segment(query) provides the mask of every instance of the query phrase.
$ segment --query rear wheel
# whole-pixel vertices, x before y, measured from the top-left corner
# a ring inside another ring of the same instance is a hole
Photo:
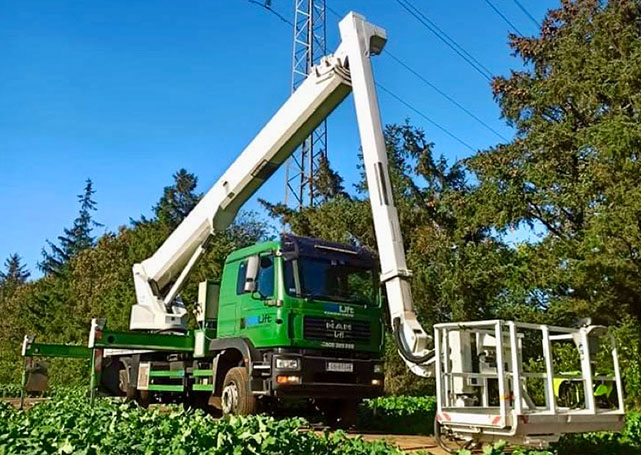
[[[221,396],[221,406],[223,415],[247,415],[254,414],[256,410],[256,399],[251,392],[249,384],[249,375],[246,367],[234,367],[227,372],[223,385]]]

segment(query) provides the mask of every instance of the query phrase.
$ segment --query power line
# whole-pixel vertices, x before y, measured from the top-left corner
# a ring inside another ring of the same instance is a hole
[[[384,53],[410,72],[431,88],[479,123],[493,133],[505,141],[508,141],[508,139],[485,122],[442,90],[428,80],[414,69],[387,50],[384,50]]]
[[[417,114],[449,136],[476,154],[476,149],[475,149],[467,143],[451,132],[447,129],[436,122],[430,118],[425,114],[386,88],[381,84],[377,82],[376,84],[380,89],[393,98]]]
[[[490,0],[484,0],[497,14],[498,15],[519,35],[524,36],[512,22],[496,7],[494,5]]]
[[[532,14],[530,14],[528,10],[523,6],[519,0],[513,0],[516,4],[527,17],[540,29],[541,25],[538,20],[535,19]]]
[[[470,150],[475,153],[477,149],[475,149],[446,128],[442,126],[422,112],[382,85],[377,82],[376,84],[380,89],[400,103],[408,108],[446,134]],[[415,74],[448,99],[456,104],[470,115],[475,118],[483,124],[483,122],[462,106],[435,86],[434,86],[413,70],[407,65],[403,63],[397,58],[387,51],[385,52],[396,60],[402,65]],[[328,5],[326,5],[326,9],[340,19],[341,15]],[[274,11],[269,7],[255,0],[247,0],[249,1],[272,11]],[[505,140],[507,140],[497,132],[487,125],[484,125]]]
[[[384,53],[394,60],[397,63],[413,74],[423,82],[461,110],[504,141],[508,141],[508,139],[485,122],[468,109],[427,79],[421,74],[399,58],[386,49],[385,48]],[[326,5],[327,10],[340,19],[341,15],[328,5]]]
[[[469,115],[502,139],[506,141],[509,140],[492,128],[466,108],[440,89],[403,61],[387,50],[383,52],[390,57],[400,65],[412,73],[430,87],[449,101]],[[375,83],[379,88],[387,94],[423,118],[472,151],[476,153],[476,150],[468,144],[430,118],[425,114],[401,98],[379,83]],[[326,5],[327,10],[339,19],[343,17],[330,6]]]
[[[342,16],[337,12],[330,6],[326,4],[326,9],[336,16],[337,18],[342,19],[343,16]]]
[[[276,16],[277,18],[293,27],[294,25],[292,22],[282,15],[277,11],[271,7],[271,1],[267,0],[263,2],[256,0],[246,0],[250,3],[258,6],[268,11]]]
[[[490,82],[492,77],[492,72],[488,69],[461,46],[457,42],[444,32],[432,21],[428,18],[418,9],[406,0],[395,0],[400,5],[438,38],[462,58],[480,74]]]

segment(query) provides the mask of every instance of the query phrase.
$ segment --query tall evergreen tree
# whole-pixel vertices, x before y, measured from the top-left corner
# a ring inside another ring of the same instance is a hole
[[[637,0],[565,0],[560,8],[549,12],[537,37],[511,36],[511,47],[524,63],[524,69],[493,80],[493,89],[504,116],[517,130],[516,139],[474,156],[468,163],[479,179],[477,217],[500,230],[512,227],[533,227],[544,232],[536,245],[522,246],[519,252],[528,263],[514,281],[512,292],[527,306],[548,311],[559,325],[579,316],[591,316],[605,323],[617,323],[627,313],[641,322],[641,142],[641,2]]]
[[[21,257],[16,253],[9,255],[4,264],[5,266],[5,271],[0,273],[0,287],[13,286],[25,283],[31,273],[26,269],[26,265],[21,263]]]
[[[316,195],[320,198],[321,202],[325,202],[339,196],[347,197],[343,184],[343,178],[331,168],[328,158],[324,155],[320,155],[317,172],[313,179],[313,185]]]
[[[21,257],[16,253],[9,255],[4,264],[5,266],[5,271],[0,271],[0,306],[2,306],[4,301],[12,294],[18,286],[26,282],[31,273],[27,270],[25,265],[21,263]]]
[[[188,172],[184,169],[181,169],[173,175],[174,183],[164,188],[163,196],[158,203],[153,209],[156,217],[160,222],[165,224],[172,228],[177,226],[189,213],[197,204],[203,196],[195,191],[198,180],[194,174]]]
[[[64,234],[58,237],[58,245],[48,240],[47,241],[50,251],[45,248],[42,249],[43,260],[37,265],[46,275],[59,273],[72,257],[76,256],[80,252],[95,245],[95,236],[92,235],[94,228],[103,225],[92,219],[92,212],[96,211],[97,204],[92,198],[95,193],[91,179],[87,179],[83,193],[77,196],[80,205],[79,216],[75,219],[72,228],[64,228]]]

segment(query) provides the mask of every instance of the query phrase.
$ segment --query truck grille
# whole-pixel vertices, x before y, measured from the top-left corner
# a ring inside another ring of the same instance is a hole
[[[325,340],[339,342],[366,342],[370,340],[371,330],[369,322],[349,320],[341,320],[329,318],[306,316],[304,318],[304,336],[306,339]]]

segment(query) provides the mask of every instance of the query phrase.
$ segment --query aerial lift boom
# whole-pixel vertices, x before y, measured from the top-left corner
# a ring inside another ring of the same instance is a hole
[[[307,79],[291,96],[191,212],[152,256],[133,267],[137,303],[132,309],[130,328],[146,330],[179,330],[185,328],[186,310],[177,296],[191,269],[205,250],[208,241],[214,233],[222,231],[232,223],[240,207],[293,152],[300,143],[353,91],[381,265],[381,280],[386,287],[391,316],[403,356],[416,373],[427,375],[427,370],[419,366],[432,358],[428,347],[429,337],[416,320],[408,278],[411,274],[407,267],[397,211],[394,205],[388,171],[388,163],[370,57],[380,53],[386,41],[385,31],[368,23],[359,15],[350,12],[340,23],[341,43],[335,53],[322,59]]]

